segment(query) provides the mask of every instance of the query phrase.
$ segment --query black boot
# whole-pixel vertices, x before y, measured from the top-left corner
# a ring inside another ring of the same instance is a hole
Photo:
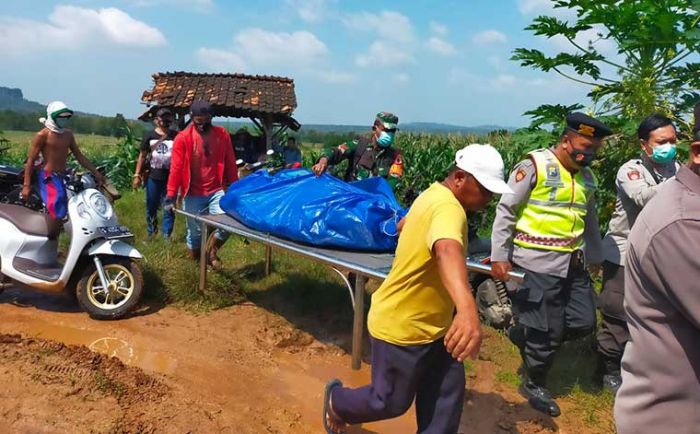
[[[522,357],[524,361],[524,352],[526,340],[525,326],[517,323],[508,328],[507,333],[508,337],[515,346],[519,349],[521,357]]]
[[[620,363],[618,360],[607,357],[603,359],[603,365],[604,373],[602,377],[602,383],[604,388],[608,390],[615,395],[621,386],[622,382],[621,373]]]
[[[535,409],[552,417],[557,417],[562,413],[558,405],[544,385],[544,381],[542,381],[543,375],[536,374],[538,375],[528,375],[528,378],[522,382],[519,388],[519,393],[528,400],[528,403]]]

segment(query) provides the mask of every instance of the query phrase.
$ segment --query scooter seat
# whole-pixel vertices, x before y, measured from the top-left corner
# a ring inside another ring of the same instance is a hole
[[[61,222],[51,218],[48,214],[32,210],[22,206],[9,204],[0,204],[0,217],[9,221],[24,233],[51,238],[55,238],[59,235],[61,228]]]

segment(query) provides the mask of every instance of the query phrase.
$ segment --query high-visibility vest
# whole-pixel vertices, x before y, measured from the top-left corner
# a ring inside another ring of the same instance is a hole
[[[584,167],[574,175],[565,168],[550,149],[533,151],[529,155],[535,164],[537,175],[537,181],[525,206],[519,211],[515,234],[513,242],[518,246],[535,249],[570,252],[580,249],[583,244],[583,237],[588,200],[595,190],[596,180],[591,170]]]

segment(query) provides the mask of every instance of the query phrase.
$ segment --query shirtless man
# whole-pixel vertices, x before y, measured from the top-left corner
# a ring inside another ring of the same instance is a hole
[[[85,168],[93,173],[96,181],[100,184],[104,183],[104,178],[81,152],[78,147],[72,132],[65,128],[73,112],[63,103],[59,101],[54,101],[47,106],[47,117],[39,120],[46,126],[34,136],[25,166],[22,196],[27,202],[31,194],[31,185],[32,181],[36,182],[38,190],[49,214],[53,219],[62,220],[67,214],[67,200],[64,181],[62,175],[66,169],[69,152],[72,152],[78,162]],[[35,163],[41,155],[44,164],[36,168],[36,178],[31,177],[35,167]]]

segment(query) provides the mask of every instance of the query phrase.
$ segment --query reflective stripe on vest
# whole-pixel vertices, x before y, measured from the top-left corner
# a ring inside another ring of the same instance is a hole
[[[588,200],[595,190],[596,181],[590,169],[584,168],[573,175],[561,164],[551,150],[538,150],[528,154],[536,166],[537,180],[526,205],[519,211],[514,242],[518,246],[537,249],[567,252],[572,252],[582,247]]]

